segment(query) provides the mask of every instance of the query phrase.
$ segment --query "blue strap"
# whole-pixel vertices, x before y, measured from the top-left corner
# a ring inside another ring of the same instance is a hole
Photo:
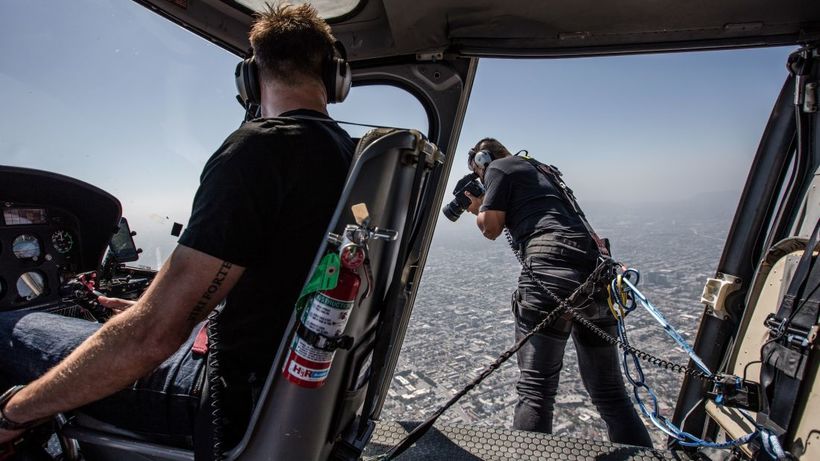
[[[647,383],[639,360],[636,354],[628,349],[624,349],[622,365],[626,378],[633,387],[633,395],[640,410],[657,428],[677,441],[679,445],[687,447],[700,447],[722,449],[746,444],[759,438],[764,449],[772,458],[779,460],[787,459],[777,437],[757,424],[744,410],[739,411],[756,426],[756,431],[725,442],[713,442],[702,439],[681,429],[660,413],[657,396]],[[696,365],[708,376],[714,375],[697,355],[693,349],[665,318],[661,313],[636,287],[640,277],[637,270],[629,269],[622,276],[620,281],[626,288],[621,287],[613,281],[611,288],[611,295],[615,302],[628,312],[635,309],[637,304],[642,305],[661,325],[670,337],[685,350]],[[625,323],[625,316],[616,316],[618,336],[625,345],[629,345]],[[722,405],[723,395],[719,395],[715,402]]]
[[[614,279],[611,285],[612,296],[617,303],[628,313],[634,310],[639,303],[664,329],[664,330],[689,356],[698,367],[702,371],[708,376],[713,376],[713,374],[694,350],[669,322],[665,318],[657,308],[638,290],[636,286],[640,279],[640,275],[638,271],[630,268],[625,271],[619,279],[625,287],[618,285]],[[622,300],[627,298],[627,303]]]

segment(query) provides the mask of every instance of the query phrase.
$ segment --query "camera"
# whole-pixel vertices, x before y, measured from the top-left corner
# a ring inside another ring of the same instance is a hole
[[[454,222],[458,220],[461,215],[469,206],[471,202],[469,198],[463,194],[465,191],[476,197],[481,197],[484,193],[484,188],[478,180],[478,176],[474,173],[470,173],[459,180],[453,192],[455,198],[443,207],[442,212],[448,219]]]

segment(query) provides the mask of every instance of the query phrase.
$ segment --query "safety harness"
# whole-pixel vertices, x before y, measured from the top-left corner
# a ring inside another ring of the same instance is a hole
[[[595,243],[601,255],[607,257],[611,257],[609,240],[604,238],[599,237],[587,220],[575,197],[573,192],[562,179],[562,173],[555,166],[542,163],[527,155],[521,157],[529,163],[554,185],[554,187],[562,192],[562,197],[566,203],[582,222],[588,233]]]

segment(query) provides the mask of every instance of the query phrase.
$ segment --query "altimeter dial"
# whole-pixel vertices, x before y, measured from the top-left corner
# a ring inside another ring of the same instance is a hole
[[[65,230],[57,230],[52,234],[51,239],[54,248],[58,253],[63,254],[68,253],[73,248],[74,242],[71,233]]]

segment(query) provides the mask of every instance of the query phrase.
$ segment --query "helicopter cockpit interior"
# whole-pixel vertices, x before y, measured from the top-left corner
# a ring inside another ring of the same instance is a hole
[[[112,258],[119,257],[119,263],[136,260],[136,252],[126,221],[121,219],[121,204],[116,198],[98,188],[63,175],[25,168],[1,166],[0,173],[4,185],[0,237],[2,265],[0,271],[0,310],[35,309],[96,320],[95,315],[79,304],[94,297],[92,293],[103,281],[88,279],[85,286],[78,282],[78,275],[95,272],[102,269],[103,256],[112,242],[120,244],[111,248],[107,264],[115,263]],[[106,281],[106,289],[111,288]]]
[[[778,307],[801,260],[811,260],[810,238],[820,215],[818,196],[818,83],[820,79],[820,5],[810,1],[689,3],[665,0],[648,5],[643,2],[511,2],[354,0],[344,2],[319,2],[337,38],[346,46],[355,87],[388,86],[401,89],[421,108],[423,125],[417,129],[393,129],[378,125],[362,135],[324,245],[312,264],[318,267],[328,246],[367,248],[367,262],[358,301],[344,331],[350,341],[336,351],[326,383],[317,389],[292,384],[304,370],[292,365],[289,354],[301,321],[295,309],[243,439],[234,447],[169,444],[74,415],[59,415],[54,426],[61,459],[116,460],[267,459],[348,460],[382,456],[412,429],[412,425],[381,420],[416,298],[451,170],[458,161],[457,147],[481,58],[567,58],[784,46],[796,47],[787,64],[789,73],[767,124],[739,200],[722,256],[703,293],[704,309],[693,347],[708,366],[736,376],[761,375],[760,352],[772,335]],[[181,146],[179,155],[151,171],[141,171],[124,161],[122,176],[141,176],[142,197],[120,201],[122,191],[114,180],[104,189],[45,169],[0,165],[0,310],[40,310],[102,323],[111,314],[93,302],[99,294],[135,300],[150,283],[162,261],[161,246],[144,257],[157,259],[156,267],[130,266],[141,255],[122,209],[146,209],[145,203],[182,200],[153,190],[152,180],[168,180],[170,170],[189,168],[196,163]],[[733,450],[682,447],[673,435],[666,450],[646,450],[593,441],[567,443],[560,437],[522,435],[506,429],[463,427],[434,430],[436,436],[421,440],[405,459],[544,459],[549,456],[606,459],[772,459],[771,451],[757,445]],[[752,424],[744,411],[717,404],[701,381],[685,376],[671,420],[683,430],[715,443],[742,436],[767,418],[777,421],[781,443],[797,460],[820,456],[820,431],[814,410],[818,404],[816,328],[794,340],[811,360],[788,372],[801,377],[787,416],[757,406]],[[173,33],[200,35],[203,45],[219,49],[219,66],[247,57],[249,24],[266,2],[247,0],[135,0],[136,5],[181,27]],[[159,136],[191,135],[184,116],[176,112],[174,91],[167,92],[169,118],[147,122]],[[162,37],[183,68],[188,47],[136,20],[126,23]],[[194,86],[195,77],[182,71],[172,74],[176,86]],[[163,209],[148,219],[167,229],[173,220]],[[144,65],[138,49],[115,52]],[[129,151],[127,141],[121,143],[127,159],[143,153]]]

